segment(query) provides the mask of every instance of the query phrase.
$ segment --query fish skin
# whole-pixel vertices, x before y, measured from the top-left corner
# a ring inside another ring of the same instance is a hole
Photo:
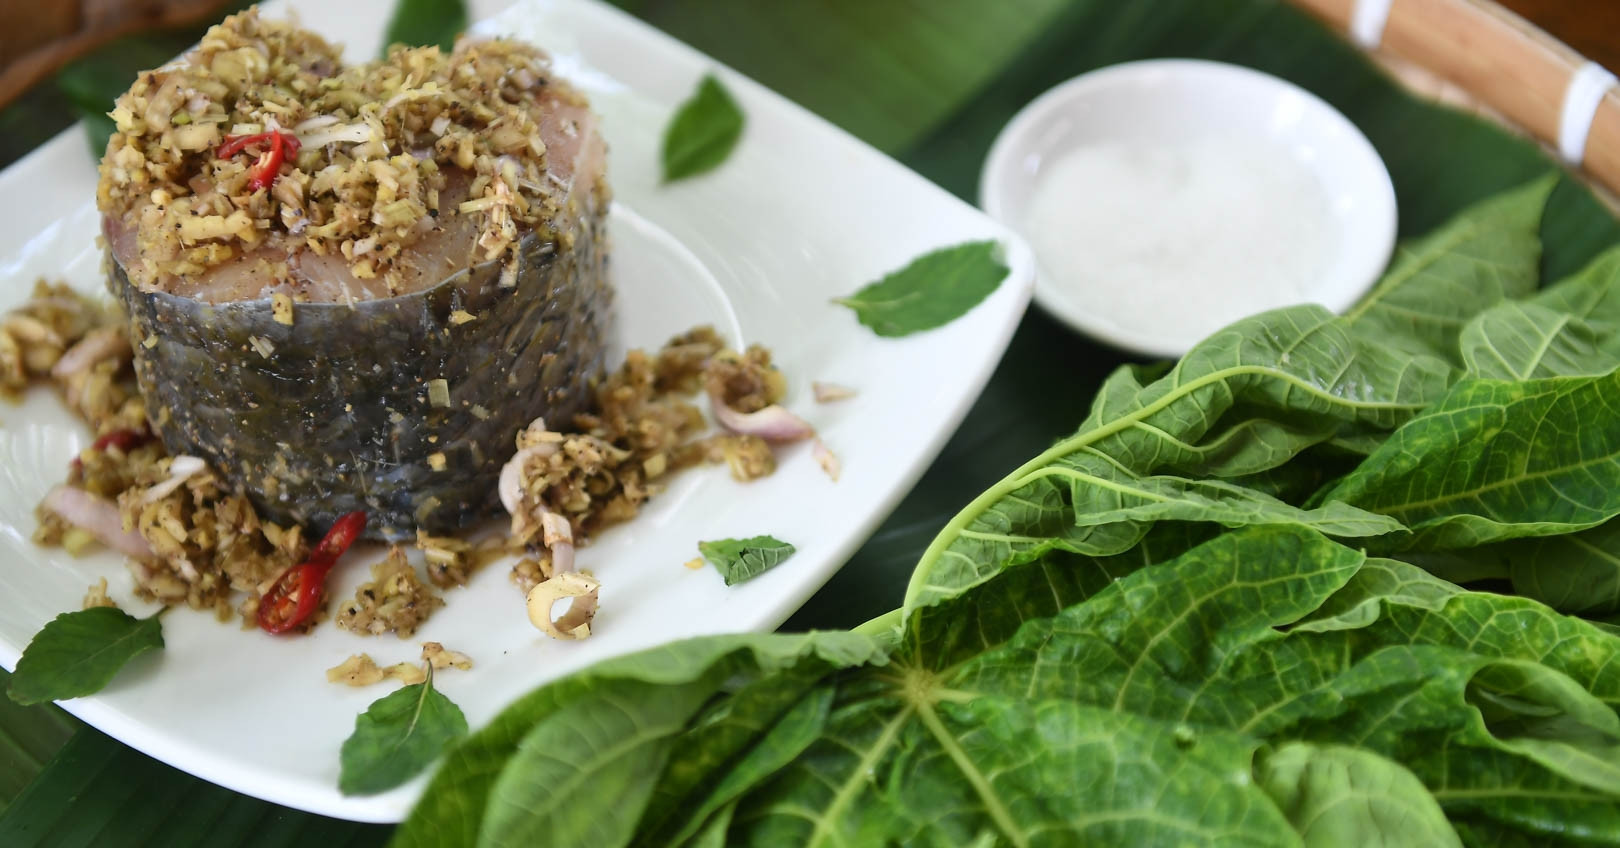
[[[250,498],[263,519],[323,529],[343,513],[364,509],[370,516],[366,537],[394,541],[413,537],[418,528],[434,534],[452,532],[499,512],[496,478],[515,448],[514,435],[536,417],[564,423],[586,408],[591,381],[603,368],[613,297],[607,278],[606,192],[590,192],[575,208],[571,240],[530,232],[518,243],[516,285],[500,287],[502,259],[476,264],[419,293],[353,303],[300,303],[291,326],[273,320],[270,298],[218,304],[136,287],[109,253],[109,288],[124,307],[135,352],[135,369],[154,429],[171,454],[200,455],[235,490]],[[445,378],[451,390],[450,408],[430,406],[427,382]],[[445,470],[433,471],[427,458],[438,452],[446,456]],[[461,309],[478,317],[456,325],[450,316]],[[269,357],[257,352],[254,336],[274,346]],[[489,411],[485,420],[471,414],[474,404]]]

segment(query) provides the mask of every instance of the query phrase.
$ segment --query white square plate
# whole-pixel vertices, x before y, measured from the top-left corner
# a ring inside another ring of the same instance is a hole
[[[528,0],[478,27],[531,40],[554,53],[559,72],[586,90],[603,119],[616,203],[611,225],[620,345],[653,348],[689,326],[712,322],[730,341],[770,346],[790,383],[787,406],[807,418],[844,462],[841,480],[828,480],[803,444],[782,450],[776,475],[744,485],[715,468],[685,472],[632,523],[604,532],[579,558],[604,584],[593,637],[580,643],[553,642],[531,627],[505,563],[488,566],[469,586],[444,593],[447,603],[412,639],[363,638],[326,624],[304,638],[275,638],[182,609],[164,617],[165,651],[136,659],[99,695],[63,703],[79,717],[142,751],[223,786],[285,805],[348,819],[396,822],[420,793],[422,779],[380,796],[346,798],[337,791],[338,751],[360,713],[390,686],[351,689],[327,683],[323,671],[353,653],[368,652],[382,664],[416,659],[421,641],[433,639],[473,657],[474,669],[441,673],[435,681],[478,728],[521,692],[595,661],[683,637],[774,628],[830,577],[915,483],[982,389],[1031,297],[1032,259],[1020,239],[969,206],[810,113],[616,9],[587,0]],[[20,405],[0,407],[0,663],[10,669],[33,634],[56,614],[78,608],[87,585],[103,575],[124,608],[143,614],[120,558],[104,553],[78,559],[32,545],[33,507],[87,441],[87,434],[49,390],[35,389]],[[84,291],[101,291],[93,165],[79,130],[65,133],[0,174],[0,224],[0,309],[23,301],[36,277],[65,277]],[[849,293],[929,249],[987,237],[1002,242],[1011,272],[996,292],[964,317],[940,329],[897,340],[877,337],[828,299]],[[662,128],[705,72],[718,73],[747,113],[746,133],[730,160],[709,175],[661,188],[658,167]],[[713,569],[684,569],[699,540],[766,533],[794,543],[799,552],[782,566],[748,583],[727,588]],[[346,45],[350,60],[373,56],[393,0],[293,0],[302,24]],[[351,552],[334,575],[333,597],[348,598],[383,551],[374,547]],[[849,385],[860,392],[850,400],[818,406],[810,395],[812,379]],[[475,16],[495,11],[501,0],[473,3]]]

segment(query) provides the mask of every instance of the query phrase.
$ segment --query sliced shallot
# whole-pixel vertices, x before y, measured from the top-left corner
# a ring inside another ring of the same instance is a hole
[[[60,347],[66,346],[61,336],[40,320],[28,315],[14,313],[6,317],[0,328],[23,341],[48,344]]]
[[[334,143],[359,143],[371,140],[372,132],[369,126],[362,121],[348,124],[322,126],[300,133],[296,137],[304,148],[318,148]]]
[[[814,398],[818,403],[828,403],[843,400],[855,396],[855,389],[836,384],[813,381],[811,385]]]
[[[542,542],[552,554],[552,571],[553,575],[575,571],[574,560],[575,549],[571,529],[571,525],[567,519],[553,512],[545,511],[541,513]]]
[[[835,482],[839,479],[841,471],[841,462],[838,458],[825,444],[821,439],[817,438],[813,442],[812,454],[825,473]]]
[[[551,559],[551,577],[533,587],[526,596],[529,619],[539,629],[554,638],[576,640],[588,637],[598,602],[599,582],[576,571],[574,539],[569,519],[546,508],[544,504],[536,503],[531,510],[524,502],[523,476],[525,467],[531,459],[551,457],[560,449],[557,442],[538,440],[546,432],[544,422],[538,419],[519,436],[519,444],[524,444],[503,467],[498,484],[498,491],[502,504],[512,516],[514,528],[538,520],[541,531],[540,543],[549,551]],[[565,597],[574,599],[568,611],[561,616],[553,618],[552,608]]]
[[[338,124],[340,120],[335,114],[322,114],[307,119],[293,126],[293,133],[302,136],[314,130]]]
[[[600,584],[592,577],[572,571],[557,574],[535,586],[527,595],[527,612],[532,623],[540,630],[557,639],[578,640],[590,636],[590,624],[596,609]],[[552,618],[552,610],[556,603],[566,598],[573,598],[570,609],[560,617]]]
[[[152,503],[165,497],[183,484],[187,479],[207,469],[205,461],[198,457],[187,455],[173,457],[170,467],[170,477],[150,487],[142,497],[142,503]]]
[[[536,457],[548,457],[556,453],[558,449],[556,443],[544,442],[520,449],[513,456],[503,467],[498,482],[498,493],[502,504],[509,514],[517,515],[521,508],[522,492],[522,475],[524,467],[529,459]]]
[[[64,379],[87,370],[103,360],[116,357],[127,357],[131,355],[130,345],[121,329],[114,327],[102,327],[91,331],[64,353],[51,368],[51,376],[56,379]]]
[[[128,556],[140,559],[152,558],[155,554],[145,539],[137,533],[125,530],[117,505],[82,489],[65,485],[57,485],[48,492],[42,502],[42,506],[68,523],[90,533],[107,546]]]
[[[751,413],[743,413],[727,405],[721,391],[712,385],[708,391],[715,420],[722,428],[738,434],[756,436],[770,442],[786,442],[800,440],[814,435],[814,429],[805,421],[778,404],[773,404]]]

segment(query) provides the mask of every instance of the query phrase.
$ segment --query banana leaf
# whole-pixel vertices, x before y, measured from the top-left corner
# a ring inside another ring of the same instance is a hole
[[[332,819],[284,808],[231,791],[171,768],[91,728],[84,728],[61,748],[45,769],[0,818],[0,845],[66,848],[119,845],[206,846],[252,846],[256,848],[291,848],[308,845],[359,848],[382,845],[391,828]]]
[[[1424,233],[1465,206],[1556,167],[1537,146],[1477,118],[1426,103],[1407,94],[1337,36],[1282,0],[1016,0],[989,4],[964,0],[831,0],[765,4],[740,0],[617,0],[631,12],[822,114],[970,202],[974,200],[980,164],[995,134],[1017,110],[1046,89],[1084,71],[1116,62],[1167,56],[1201,57],[1249,65],[1296,82],[1322,96],[1360,126],[1383,156],[1395,181],[1402,236]],[[785,626],[789,630],[850,626],[897,607],[919,554],[958,508],[1014,467],[1075,428],[1104,377],[1124,359],[1119,353],[1072,334],[1038,309],[1031,309],[982,397],[932,469],[847,566]],[[379,843],[389,831],[284,810],[212,787],[86,730],[74,738],[0,817],[0,844],[188,845],[290,844],[289,839],[359,845]],[[1543,279],[1560,279],[1620,239],[1620,227],[1585,187],[1565,177],[1555,189],[1543,221]],[[0,744],[0,774],[35,774],[42,747],[24,754]],[[170,800],[163,814],[151,813],[132,829],[130,785]],[[29,738],[33,712],[0,710],[0,740]],[[37,129],[8,110],[0,113],[0,125]]]
[[[45,767],[53,755],[83,725],[54,705],[20,706],[0,696],[0,812],[4,811]],[[0,691],[9,685],[9,673],[0,669]]]

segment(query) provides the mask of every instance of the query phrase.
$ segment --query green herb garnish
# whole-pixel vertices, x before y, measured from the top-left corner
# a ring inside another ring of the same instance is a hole
[[[7,693],[13,701],[26,705],[74,698],[97,693],[133,658],[148,651],[162,649],[164,645],[158,613],[140,620],[114,607],[93,607],[88,609],[60,614],[34,636],[20,658],[10,680]]]
[[[98,161],[104,156],[111,136],[116,130],[116,124],[108,113],[114,108],[117,97],[126,92],[136,78],[136,74],[90,59],[70,64],[57,74],[56,85],[84,126],[88,143],[93,157]]]
[[[995,241],[980,241],[939,249],[919,257],[906,266],[861,289],[853,295],[833,301],[854,310],[859,321],[880,336],[899,337],[945,325],[966,313],[992,293],[1006,276],[1008,269],[999,258],[1000,248]]]
[[[467,27],[469,18],[464,0],[397,0],[383,39],[381,51],[386,58],[388,48],[396,43],[413,47],[435,45],[447,53],[453,48],[455,38]]]
[[[795,546],[766,535],[743,539],[725,539],[698,543],[698,548],[703,557],[720,572],[727,585],[734,585],[752,578],[778,565],[795,553]]]
[[[743,113],[731,95],[712,74],[704,77],[693,95],[680,105],[665,131],[662,152],[663,181],[667,184],[715,169],[728,157],[741,137],[745,122]]]
[[[433,687],[432,663],[425,663],[427,678],[421,683],[406,686],[374,702],[357,719],[354,731],[341,747],[339,788],[346,795],[375,794],[401,785],[431,764],[449,744],[467,733],[468,725],[460,708]]]

